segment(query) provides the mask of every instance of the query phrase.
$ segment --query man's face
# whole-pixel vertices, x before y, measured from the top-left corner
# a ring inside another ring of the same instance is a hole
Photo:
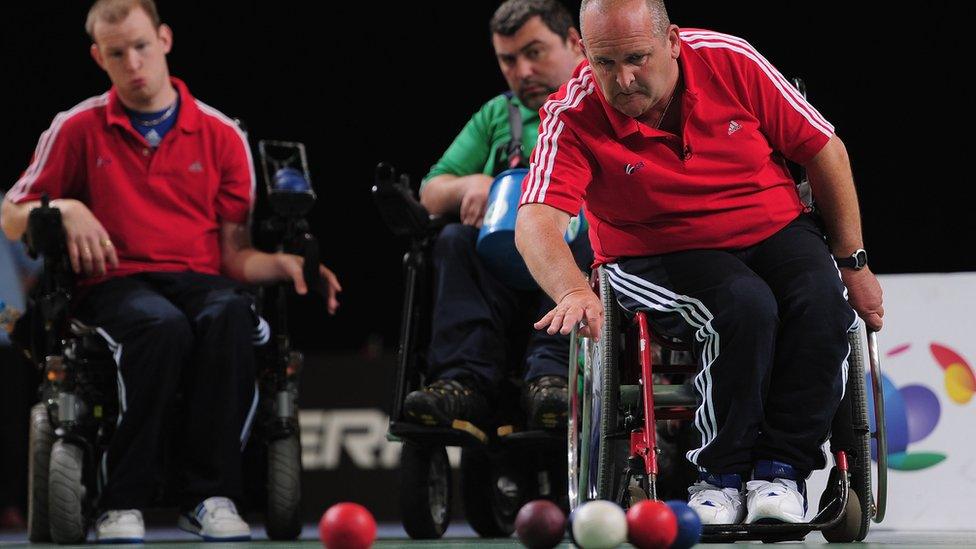
[[[539,16],[532,16],[512,37],[493,33],[492,40],[500,68],[510,88],[527,108],[537,110],[542,106],[548,97],[570,78],[575,67],[581,60],[581,53],[578,44],[578,32],[571,28],[566,41],[548,28]]]
[[[142,9],[133,8],[122,21],[115,23],[98,20],[93,28],[94,42],[91,48],[91,54],[100,67],[106,71],[124,102],[131,108],[150,107],[155,99],[167,88],[169,76],[165,55],[170,51],[172,43],[172,33],[165,24],[155,29],[149,17]]]
[[[666,101],[678,71],[676,60],[680,51],[677,27],[672,24],[665,35],[655,35],[653,22],[643,0],[616,4],[605,13],[600,13],[598,9],[587,9],[583,16],[586,35],[583,40],[584,52],[593,69],[593,74],[603,94],[613,107],[630,117],[639,118],[658,102]]]

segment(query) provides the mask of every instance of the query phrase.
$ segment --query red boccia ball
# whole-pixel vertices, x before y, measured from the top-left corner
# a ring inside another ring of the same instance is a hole
[[[346,502],[333,505],[323,514],[319,524],[319,530],[320,540],[327,549],[369,549],[376,538],[376,522],[369,510],[359,504]]]
[[[639,549],[666,549],[675,541],[678,531],[676,516],[669,506],[663,502],[654,500],[646,500],[638,502],[627,511],[628,541]]]
[[[515,527],[516,535],[523,545],[531,549],[551,549],[562,541],[566,526],[566,517],[560,508],[553,502],[546,500],[536,500],[526,503],[519,511],[515,520]]]

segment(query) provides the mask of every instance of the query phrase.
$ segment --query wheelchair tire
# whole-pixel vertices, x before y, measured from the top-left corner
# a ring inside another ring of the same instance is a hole
[[[58,544],[76,544],[85,542],[87,530],[86,519],[84,511],[87,490],[83,482],[84,449],[63,440],[57,440],[53,444],[50,456],[49,471],[49,520],[51,539]]]
[[[47,542],[51,540],[50,528],[48,516],[48,480],[51,452],[54,439],[54,434],[49,419],[45,403],[38,403],[33,406],[30,413],[28,458],[28,538],[30,542]]]
[[[523,488],[519,478],[503,460],[495,459],[482,447],[463,447],[461,451],[460,474],[459,484],[465,516],[470,526],[483,538],[509,537],[514,531],[514,521],[524,499]]]
[[[295,540],[301,535],[302,525],[300,512],[301,492],[301,444],[297,433],[290,436],[271,441],[268,446],[266,530],[270,540]]]
[[[590,431],[588,443],[591,449],[589,455],[596,459],[596,463],[590,465],[590,480],[587,499],[597,499],[614,500],[617,495],[617,486],[622,467],[626,462],[626,455],[621,455],[621,448],[628,443],[610,437],[618,431],[619,399],[619,372],[618,361],[620,352],[619,311],[605,270],[601,267],[598,272],[600,297],[603,304],[605,315],[600,341],[593,343],[592,377],[593,384]]]
[[[848,454],[848,462],[851,488],[855,494],[859,503],[860,515],[859,520],[860,526],[853,541],[863,541],[867,535],[873,513],[871,442],[871,436],[869,428],[865,362],[862,342],[863,328],[859,328],[856,332],[849,334],[851,351],[849,361],[847,390],[850,392],[854,425],[854,447]]]
[[[451,516],[451,498],[452,474],[445,447],[427,446],[404,441],[401,451],[400,466],[401,481],[400,502],[402,523],[408,535],[413,539],[437,539],[443,536],[450,522]]]

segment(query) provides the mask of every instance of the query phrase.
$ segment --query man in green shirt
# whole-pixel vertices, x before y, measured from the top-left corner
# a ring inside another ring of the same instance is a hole
[[[483,426],[489,419],[489,406],[508,367],[524,358],[526,386],[523,396],[528,428],[559,429],[566,420],[566,378],[569,338],[531,330],[532,319],[553,306],[542,291],[520,291],[507,286],[487,271],[474,247],[485,213],[490,187],[494,177],[508,168],[526,165],[538,135],[539,110],[551,94],[567,81],[582,58],[578,32],[568,11],[555,0],[508,0],[497,9],[490,24],[496,58],[511,91],[491,99],[473,116],[421,184],[421,203],[433,214],[458,216],[461,222],[445,226],[433,248],[435,298],[431,344],[428,355],[428,387],[408,394],[405,404],[406,419],[427,425],[449,426],[457,419]],[[586,237],[582,241],[582,257],[590,254]],[[521,139],[512,139],[512,125]],[[526,342],[523,356],[518,341]]]

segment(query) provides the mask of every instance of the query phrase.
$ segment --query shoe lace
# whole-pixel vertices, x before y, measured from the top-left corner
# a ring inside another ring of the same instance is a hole
[[[113,524],[131,521],[141,521],[141,513],[137,510],[110,510],[105,513],[100,520],[100,524]]]
[[[758,494],[767,495],[772,492],[777,491],[783,491],[785,488],[789,493],[794,494],[802,498],[802,496],[796,482],[789,479],[777,478],[772,480],[752,480],[747,483],[747,490],[752,491]]]
[[[239,516],[233,501],[225,497],[214,497],[209,499],[208,503],[205,507],[207,511],[214,519],[233,518],[238,518]]]
[[[689,500],[693,499],[701,501],[713,500],[717,503],[728,505],[734,504],[741,497],[739,490],[732,488],[721,488],[700,480],[688,488],[689,496]]]
[[[549,375],[547,376],[542,376],[529,382],[529,392],[533,397],[538,394],[551,390],[565,391],[568,388],[567,379],[559,376]]]

